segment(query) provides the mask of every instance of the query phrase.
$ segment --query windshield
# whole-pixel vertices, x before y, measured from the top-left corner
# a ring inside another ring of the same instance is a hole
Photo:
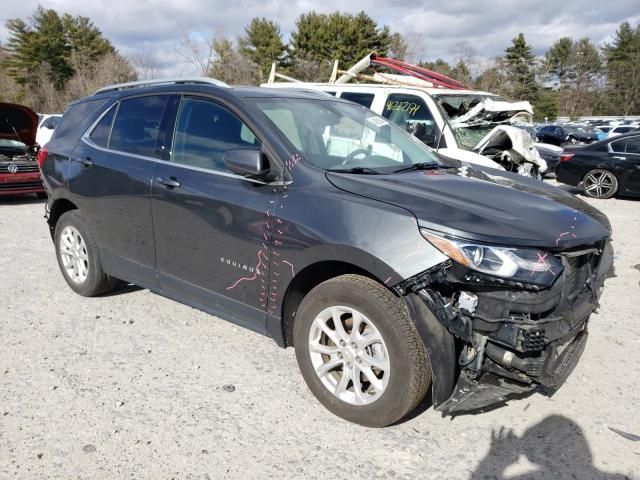
[[[447,120],[453,120],[465,114],[474,107],[488,98],[497,101],[503,99],[494,95],[484,94],[449,94],[445,95],[435,94],[431,96],[439,103],[447,118]]]
[[[473,151],[476,146],[495,126],[494,124],[485,124],[483,125],[464,127],[455,126],[452,130],[455,137],[458,147],[466,150]]]
[[[586,130],[582,127],[570,126],[565,126],[565,130],[566,130],[571,133],[576,134],[586,135],[587,134]]]
[[[416,164],[428,163],[436,165],[437,161],[434,153],[420,141],[392,123],[363,107],[353,104],[329,100],[274,98],[255,98],[251,100],[299,152],[306,160],[318,167],[328,170],[368,169],[377,173],[385,173]]]

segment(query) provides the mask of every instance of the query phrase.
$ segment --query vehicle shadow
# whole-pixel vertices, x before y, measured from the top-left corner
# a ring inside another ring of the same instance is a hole
[[[144,289],[143,288],[133,284],[120,281],[114,289],[101,295],[101,297],[108,297],[117,296],[137,291]]]
[[[514,434],[512,430],[502,427],[497,431],[493,429],[489,453],[480,461],[469,480],[500,480],[508,478],[509,480],[550,479],[571,478],[597,480],[629,480],[628,475],[601,471],[594,466],[591,451],[581,428],[573,421],[561,415],[551,415],[528,429],[520,437]],[[523,463],[523,456],[529,463]]]
[[[40,198],[35,195],[37,194],[25,194],[23,195],[14,195],[0,196],[0,205],[9,205],[36,204],[40,203],[43,204],[47,201],[46,198]]]

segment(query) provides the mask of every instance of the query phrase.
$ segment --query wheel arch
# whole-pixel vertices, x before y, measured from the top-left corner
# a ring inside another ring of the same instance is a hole
[[[282,301],[280,312],[279,332],[274,337],[279,344],[284,347],[293,346],[293,326],[296,312],[304,297],[316,286],[332,278],[347,274],[358,274],[372,279],[385,286],[384,279],[381,279],[373,273],[363,268],[344,260],[323,260],[309,264],[297,273],[288,285]]]
[[[452,393],[457,376],[456,346],[454,338],[436,318],[425,303],[414,293],[401,297],[380,278],[367,270],[346,261],[327,260],[313,263],[301,270],[291,281],[284,296],[281,309],[282,313],[277,325],[278,332],[271,332],[271,336],[283,347],[293,346],[293,328],[296,312],[302,300],[314,287],[327,280],[346,274],[358,274],[373,279],[390,290],[394,295],[402,300],[408,308],[409,314],[426,349],[430,359],[432,374],[432,400],[434,408],[443,403]]]
[[[58,198],[52,203],[49,213],[48,220],[47,220],[52,238],[54,234],[57,222],[62,215],[67,212],[73,210],[77,210],[78,208],[74,203],[69,200],[65,198]]]

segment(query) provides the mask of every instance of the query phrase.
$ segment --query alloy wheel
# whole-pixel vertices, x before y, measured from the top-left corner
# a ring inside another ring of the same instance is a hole
[[[77,229],[71,226],[66,226],[62,231],[60,237],[60,252],[64,269],[68,277],[76,284],[82,284],[87,279],[89,267],[89,259],[85,241]]]
[[[309,332],[309,353],[315,372],[322,383],[334,396],[347,403],[354,405],[365,405],[376,401],[384,392],[389,382],[390,370],[390,361],[386,345],[380,333],[372,321],[354,308],[343,306],[333,306],[325,309],[316,316]]]
[[[617,181],[613,174],[605,170],[593,170],[586,175],[584,181],[584,189],[586,194],[592,197],[599,198],[608,198],[614,193],[617,188]]]

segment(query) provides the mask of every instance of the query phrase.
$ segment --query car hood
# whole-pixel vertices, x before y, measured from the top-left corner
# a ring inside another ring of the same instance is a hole
[[[540,247],[560,250],[577,246],[591,244],[610,235],[610,226],[606,216],[585,202],[568,193],[537,180],[492,169],[478,168],[465,165],[458,168],[441,168],[433,170],[408,172],[385,175],[362,175],[328,172],[326,177],[336,188],[405,208],[414,214],[420,227],[470,240],[500,245]]]
[[[0,103],[0,138],[14,140],[19,140],[29,147],[35,145],[35,139],[37,130],[38,120],[37,114],[28,107],[16,104],[4,103]]]

